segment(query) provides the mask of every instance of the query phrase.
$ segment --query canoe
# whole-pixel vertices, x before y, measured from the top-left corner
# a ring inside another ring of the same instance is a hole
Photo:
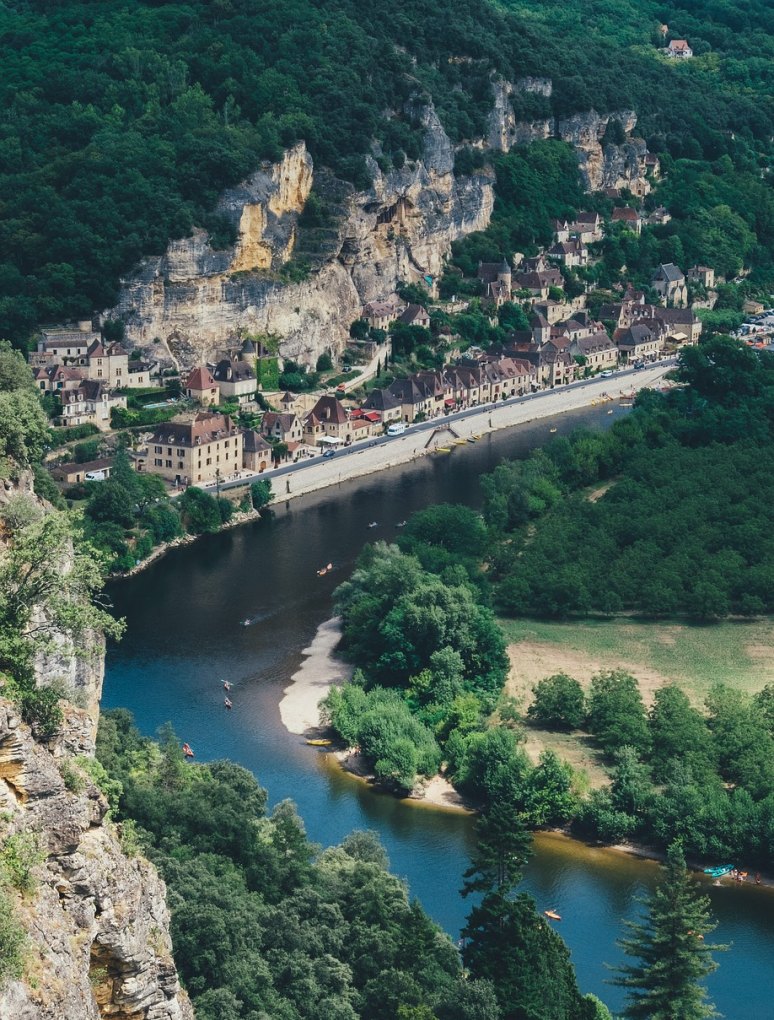
[[[436,448],[435,448],[434,452],[438,453],[442,453],[446,454],[451,452],[451,448],[449,447],[438,447]]]
[[[556,910],[545,910],[544,912],[545,916],[552,920],[559,921],[561,920],[561,917]]]
[[[324,739],[309,739],[305,742],[309,745],[312,746],[326,747],[331,745],[332,741],[329,739]]]
[[[727,865],[705,868],[704,873],[716,878],[724,876],[734,870],[735,866],[732,864],[727,864]]]

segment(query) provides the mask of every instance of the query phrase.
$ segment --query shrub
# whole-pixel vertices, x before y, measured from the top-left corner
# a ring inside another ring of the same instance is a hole
[[[332,370],[333,366],[333,362],[330,353],[325,352],[319,356],[316,363],[316,370],[318,373]]]
[[[222,523],[220,508],[217,500],[207,492],[195,486],[190,486],[177,501],[186,531],[192,534],[214,533],[219,530]]]
[[[0,888],[0,989],[10,980],[20,978],[23,972],[24,950],[27,936],[16,915],[12,901],[5,891]]]
[[[650,741],[645,710],[636,679],[622,670],[599,673],[592,679],[588,702],[588,727],[606,753],[612,755],[614,751],[626,745],[630,745],[641,753],[647,748]]]
[[[250,495],[253,508],[257,510],[268,504],[273,497],[271,481],[267,479],[253,482],[250,487]]]
[[[9,836],[6,840],[0,853],[0,863],[9,883],[21,893],[30,893],[36,888],[36,881],[33,873],[35,868],[45,859],[45,855],[40,850],[36,834],[28,830],[24,830]]]

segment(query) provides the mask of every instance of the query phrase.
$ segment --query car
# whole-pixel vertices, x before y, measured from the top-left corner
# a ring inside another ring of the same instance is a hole
[[[336,451],[333,449],[329,449],[324,452],[322,456],[323,456],[323,459],[329,459],[333,457],[335,455]]]
[[[612,370],[605,370],[600,373],[601,378],[607,378],[612,377],[613,373]]]

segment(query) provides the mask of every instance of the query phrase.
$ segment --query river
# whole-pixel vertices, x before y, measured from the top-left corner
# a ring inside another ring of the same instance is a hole
[[[480,442],[275,506],[273,516],[173,550],[142,573],[111,585],[110,592],[117,613],[127,618],[128,633],[120,644],[109,649],[103,706],[130,708],[142,732],[152,735],[168,719],[203,761],[226,757],[250,768],[269,792],[271,803],[293,798],[313,840],[331,846],[355,828],[374,828],[387,849],[392,869],[405,879],[430,915],[457,937],[468,907],[458,894],[472,840],[470,818],[377,794],[333,765],[330,758],[283,729],[277,703],[320,624],[331,616],[331,592],[349,574],[365,542],[395,537],[395,524],[424,506],[448,500],[480,505],[479,477],[506,456],[521,456],[549,439],[550,427],[562,434],[581,423],[605,426],[626,411],[592,408],[484,437]],[[592,849],[558,836],[540,835],[523,883],[542,909],[557,908],[563,919],[557,927],[569,945],[582,990],[595,992],[615,1010],[623,1003],[622,991],[606,985],[607,967],[622,959],[614,941],[622,934],[622,919],[637,915],[637,898],[653,885],[658,867],[615,852]],[[733,1020],[774,1019],[774,897],[767,891],[745,887],[709,888],[718,920],[717,941],[733,943],[708,983],[719,1011]],[[234,711],[223,711],[222,679],[232,681]],[[315,568],[330,561],[336,569],[320,579]]]

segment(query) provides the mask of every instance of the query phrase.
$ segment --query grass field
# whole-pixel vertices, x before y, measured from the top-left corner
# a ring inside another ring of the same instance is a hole
[[[532,687],[542,678],[563,671],[587,686],[592,676],[602,670],[623,668],[638,679],[645,703],[649,705],[657,688],[673,681],[681,686],[698,708],[712,684],[722,682],[753,693],[774,679],[774,619],[704,625],[615,619],[562,622],[540,622],[524,620],[500,620],[508,645],[511,668],[506,691],[517,699],[524,712],[532,700]],[[603,762],[586,737],[558,734],[529,727],[527,733],[526,749],[534,760],[546,747],[554,750],[575,766],[585,771],[592,787],[604,782]]]

